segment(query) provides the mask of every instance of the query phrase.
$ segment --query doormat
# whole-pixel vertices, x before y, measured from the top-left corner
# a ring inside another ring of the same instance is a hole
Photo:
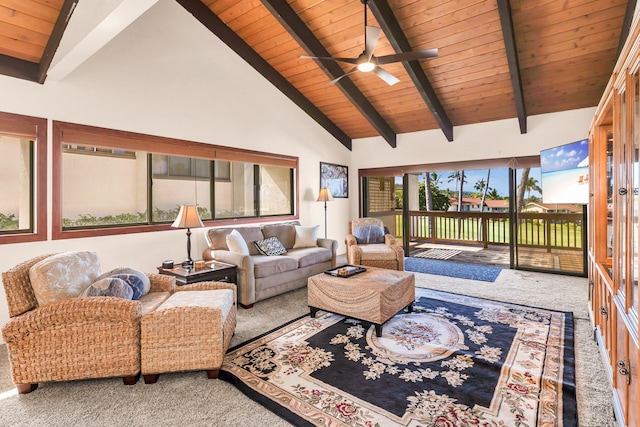
[[[435,248],[429,249],[418,253],[412,256],[421,258],[446,260],[460,253],[460,250],[450,249],[442,249]]]
[[[494,282],[497,278],[502,270],[501,268],[492,266],[484,266],[482,265],[439,260],[410,257],[405,259],[405,270],[409,271],[460,278],[490,282]]]

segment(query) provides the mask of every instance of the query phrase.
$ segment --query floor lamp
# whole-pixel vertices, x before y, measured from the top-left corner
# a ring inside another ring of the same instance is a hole
[[[321,201],[324,202],[324,207],[325,229],[325,240],[327,237],[327,201],[333,201],[333,198],[331,193],[328,188],[321,188],[317,201]]]

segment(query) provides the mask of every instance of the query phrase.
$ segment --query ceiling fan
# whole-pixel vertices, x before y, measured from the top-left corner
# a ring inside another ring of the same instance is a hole
[[[437,57],[438,53],[438,48],[399,53],[377,57],[373,54],[381,31],[380,28],[367,25],[367,6],[368,0],[360,0],[364,6],[365,47],[365,50],[356,58],[346,58],[320,57],[303,55],[299,58],[326,60],[330,60],[355,64],[353,68],[341,76],[329,82],[329,84],[334,84],[344,77],[358,71],[363,72],[372,72],[388,84],[393,85],[399,82],[400,80],[379,66],[390,63]]]

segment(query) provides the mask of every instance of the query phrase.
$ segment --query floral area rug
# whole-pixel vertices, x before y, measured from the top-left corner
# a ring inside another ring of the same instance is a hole
[[[384,324],[381,337],[377,337],[372,324],[321,311],[315,319],[306,316],[228,351],[219,377],[233,383],[249,396],[296,426],[316,425],[347,426],[493,426],[577,426],[575,392],[572,314],[482,299],[474,297],[416,288],[416,301],[413,313],[401,312]]]

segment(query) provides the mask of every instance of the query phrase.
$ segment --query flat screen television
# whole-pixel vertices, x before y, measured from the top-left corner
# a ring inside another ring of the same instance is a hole
[[[543,193],[543,204],[588,204],[589,195],[588,152],[588,140],[585,139],[556,147],[540,151],[540,158],[541,182]]]

